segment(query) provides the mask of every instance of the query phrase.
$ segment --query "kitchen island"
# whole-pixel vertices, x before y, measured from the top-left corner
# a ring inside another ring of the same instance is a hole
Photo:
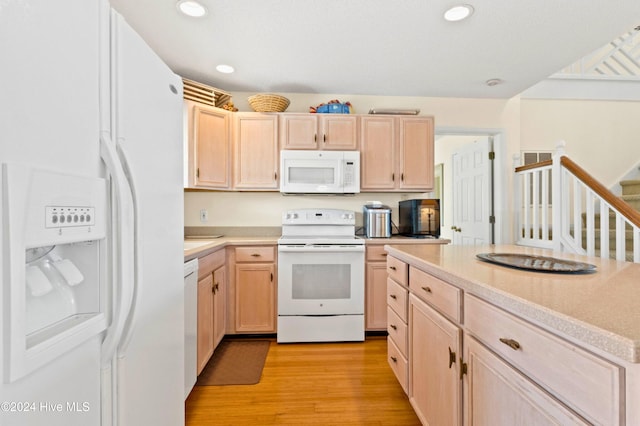
[[[506,424],[517,419],[517,412],[527,411],[531,424],[554,422],[577,424],[640,424],[640,410],[631,401],[640,401],[640,265],[517,246],[387,245],[390,293],[389,306],[405,315],[391,316],[389,349],[395,360],[390,360],[418,415],[424,423],[461,424],[462,417],[468,417],[470,424]],[[476,258],[478,253],[518,253],[586,262],[596,266],[595,272],[577,274],[537,272],[496,265]],[[433,395],[422,379],[427,378],[441,394],[449,394],[432,403]],[[425,366],[438,363],[443,356],[446,365],[441,372]],[[407,328],[406,336],[394,335],[399,323]],[[398,307],[397,300],[406,297],[406,304]],[[443,343],[443,348],[432,348]],[[427,337],[432,344],[425,344]]]

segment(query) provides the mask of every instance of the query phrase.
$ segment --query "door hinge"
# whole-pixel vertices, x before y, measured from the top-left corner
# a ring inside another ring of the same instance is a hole
[[[494,224],[495,224],[496,219],[494,215],[491,215],[489,218],[489,223]]]
[[[494,151],[490,151],[488,154],[489,158],[489,160],[495,160],[495,153]]]

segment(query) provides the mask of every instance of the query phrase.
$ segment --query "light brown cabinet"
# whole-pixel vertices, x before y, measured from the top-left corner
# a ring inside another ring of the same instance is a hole
[[[411,404],[423,424],[462,425],[495,425],[500,426],[517,424],[527,426],[548,425],[625,424],[624,368],[497,307],[447,281],[441,279],[415,265],[410,265],[393,256],[388,256],[388,323],[390,363],[400,383],[407,391]],[[406,362],[408,369],[406,380],[400,367],[403,363],[403,320],[401,314],[408,291]]]
[[[279,133],[281,149],[338,150],[356,150],[358,145],[358,117],[346,114],[279,114]]]
[[[425,192],[433,190],[434,174],[434,122],[432,117],[365,116],[360,118],[361,183],[361,190],[373,192],[378,191],[415,191]]]
[[[382,245],[366,245],[366,252],[365,281],[365,330],[372,331],[385,330],[387,327],[387,310],[386,287],[387,277],[386,254]]]
[[[217,346],[224,336],[225,332],[225,307],[226,303],[225,296],[226,279],[225,270],[225,250],[219,250],[199,258],[197,297],[197,373],[199,374],[206,365]]]
[[[233,315],[234,333],[271,333],[276,332],[277,313],[276,308],[276,267],[275,246],[248,246],[233,248],[234,254],[234,310]]]
[[[590,425],[558,401],[543,391],[536,385],[486,348],[474,338],[465,335],[466,358],[469,368],[469,377],[466,395],[469,401],[467,410],[468,414],[466,424],[470,426],[495,425],[514,425],[518,424],[535,426],[558,425]]]
[[[233,189],[258,191],[271,190],[279,190],[279,154],[277,134],[278,130],[278,116],[274,114],[248,113],[235,113],[233,131],[234,158],[233,165]]]
[[[461,359],[462,337],[461,329],[411,293],[409,297],[409,316],[408,320],[410,348],[409,359],[409,399],[418,416],[423,424],[434,425],[461,425],[462,413],[461,406],[462,398],[462,383],[459,370]]]
[[[620,411],[621,367],[590,353],[469,294],[464,295],[466,331],[497,355],[492,358],[483,356],[483,352],[477,348],[466,354],[469,366],[468,395],[470,415],[478,420],[477,424],[484,424],[480,420],[489,417],[475,401],[488,399],[481,393],[487,384],[477,380],[493,380],[485,370],[500,371],[500,364],[507,364],[514,370],[512,374],[526,377],[528,383],[522,383],[517,387],[503,384],[492,391],[498,394],[512,392],[513,405],[506,405],[501,408],[506,419],[518,416],[517,406],[533,405],[528,409],[538,417],[552,419],[578,418],[572,411],[588,421],[562,422],[558,424],[623,424],[623,419]],[[536,400],[545,398],[551,401],[540,406]],[[529,387],[545,389],[533,394],[529,391]],[[552,399],[546,393],[557,396]],[[552,424],[548,422],[528,424]]]
[[[191,188],[214,189],[230,189],[230,166],[231,162],[230,141],[230,112],[219,108],[207,106],[186,100],[184,106],[185,111],[184,118],[187,129],[187,154],[185,168],[186,175],[185,187]]]
[[[213,278],[212,274],[208,274],[202,279],[198,280],[197,297],[197,373],[200,374],[206,365],[213,353],[214,348],[213,327]]]
[[[213,324],[213,339],[214,349],[219,344],[225,335],[226,323],[226,266],[224,265],[217,268],[213,273]]]

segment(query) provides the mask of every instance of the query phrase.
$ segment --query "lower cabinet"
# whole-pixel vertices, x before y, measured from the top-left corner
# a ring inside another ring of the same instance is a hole
[[[368,331],[374,331],[385,330],[387,327],[387,300],[386,296],[387,282],[387,275],[386,254],[382,245],[367,245],[366,250],[365,285],[365,329]]]
[[[197,374],[201,373],[212,355],[215,348],[222,339],[225,333],[225,307],[226,303],[225,292],[226,285],[225,262],[225,250],[220,250],[198,259],[199,261],[197,299]]]
[[[573,413],[493,353],[472,337],[465,335],[466,356],[469,372],[466,393],[468,420],[467,425],[534,425],[538,426],[551,425],[586,425],[590,424]]]
[[[213,337],[214,349],[218,345],[225,335],[226,321],[226,266],[223,265],[217,268],[213,273]]]
[[[232,248],[234,255],[233,269],[234,273],[233,284],[234,291],[233,302],[234,306],[233,321],[233,333],[272,333],[276,332],[277,315],[276,306],[276,250],[275,246],[249,246]]]
[[[409,399],[418,416],[423,424],[434,425],[449,425],[453,426],[461,424],[462,414],[461,406],[462,384],[460,377],[460,370],[462,339],[461,329],[412,294],[409,297],[409,317],[408,321],[410,346],[409,357]]]
[[[625,410],[630,410],[625,392],[625,380],[633,380],[637,376],[626,374],[624,367],[529,322],[420,269],[420,265],[410,265],[388,255],[388,305],[389,355],[401,362],[389,362],[404,389],[408,388],[409,400],[423,425],[462,425],[491,426],[588,425],[629,425]],[[409,292],[406,325],[408,330],[406,360],[402,356],[401,309],[403,292]],[[406,362],[408,369],[408,380],[399,366]],[[402,282],[406,273],[408,285]]]
[[[206,277],[198,281],[197,320],[197,373],[200,374],[209,360],[213,353],[214,348],[213,329],[213,275],[209,273]]]

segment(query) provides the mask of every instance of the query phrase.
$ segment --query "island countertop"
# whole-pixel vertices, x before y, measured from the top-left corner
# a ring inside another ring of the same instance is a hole
[[[386,245],[385,249],[391,255],[450,283],[514,314],[577,342],[581,342],[632,363],[640,363],[640,264],[603,259],[528,247],[503,245],[471,246],[447,245]],[[552,257],[589,263],[596,266],[596,272],[579,274],[538,272],[507,267],[486,262],[475,257],[481,253],[517,253]]]

